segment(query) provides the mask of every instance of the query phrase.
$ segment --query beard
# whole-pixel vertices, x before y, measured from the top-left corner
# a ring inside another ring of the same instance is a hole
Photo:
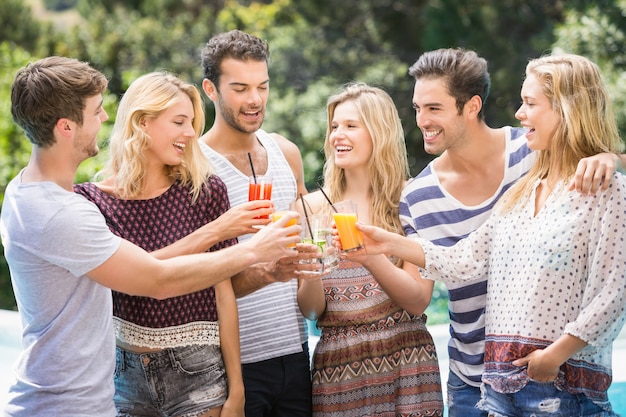
[[[79,141],[75,142],[75,148],[76,154],[80,156],[81,160],[85,160],[92,157],[96,156],[99,152],[99,148],[97,143],[97,139],[95,136],[90,142],[86,143]]]
[[[222,98],[222,96],[218,93],[217,105],[222,116],[225,122],[235,130],[243,133],[250,134],[255,132],[260,129],[263,122],[263,117],[257,123],[246,125],[243,124],[238,121],[233,110],[227,106]],[[258,110],[262,112],[262,109]]]

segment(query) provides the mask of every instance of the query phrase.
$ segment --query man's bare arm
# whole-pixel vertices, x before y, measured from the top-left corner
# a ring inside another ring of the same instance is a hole
[[[268,262],[281,258],[288,259],[297,257],[297,251],[287,248],[287,244],[299,242],[300,225],[285,227],[286,222],[297,214],[285,216],[280,220],[264,228],[247,241],[215,252],[187,255],[161,260],[154,257],[142,249],[123,239],[117,251],[104,263],[87,274],[93,280],[114,290],[132,295],[139,295],[162,299],[193,292],[210,287],[260,262]]]

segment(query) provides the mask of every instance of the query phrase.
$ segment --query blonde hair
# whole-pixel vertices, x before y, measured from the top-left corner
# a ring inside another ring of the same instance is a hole
[[[151,139],[142,128],[142,120],[156,118],[178,100],[178,93],[183,92],[190,98],[194,111],[193,127],[196,134],[196,140],[189,141],[184,151],[182,163],[178,166],[168,166],[168,175],[178,180],[185,186],[190,186],[190,194],[195,202],[207,177],[213,172],[208,161],[202,153],[197,140],[204,128],[205,119],[202,100],[196,87],[167,72],[152,72],[138,78],[130,86],[120,101],[115,122],[110,140],[110,157],[104,170],[105,174],[114,176],[114,192],[122,198],[136,198],[143,189],[148,162],[145,156],[145,150],[151,145]]]
[[[329,141],[335,110],[338,105],[345,102],[352,102],[356,107],[360,118],[370,135],[373,143],[373,150],[367,167],[369,175],[371,200],[372,204],[371,217],[372,224],[397,233],[404,233],[399,218],[398,207],[402,189],[409,176],[409,168],[402,124],[392,99],[386,92],[379,88],[362,83],[351,83],[343,87],[341,92],[330,97],[327,102],[328,123],[324,148],[326,159],[324,170],[324,182],[332,202],[342,201],[346,188],[345,171],[335,165],[334,152]]]
[[[551,102],[552,108],[561,118],[550,144],[550,149],[537,151],[537,160],[528,173],[523,177],[507,192],[498,205],[501,212],[509,211],[521,201],[528,199],[536,181],[547,177],[549,172],[556,172],[562,180],[569,181],[575,173],[579,161],[583,158],[606,152],[620,153],[624,146],[620,138],[610,99],[597,65],[585,57],[571,54],[543,56],[530,61],[526,68],[526,76],[534,76],[542,85],[542,92]]]

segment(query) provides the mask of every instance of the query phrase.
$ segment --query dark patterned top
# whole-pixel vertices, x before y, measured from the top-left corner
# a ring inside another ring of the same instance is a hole
[[[144,200],[127,200],[119,199],[104,192],[91,182],[75,185],[74,190],[98,206],[112,232],[150,252],[168,246],[223,214],[230,206],[225,184],[216,176],[211,176],[205,184],[196,202],[192,204],[192,197],[188,188],[176,182],[163,194],[155,198]],[[203,338],[219,343],[219,333],[217,325],[217,312],[214,289],[209,288],[191,294],[160,300],[147,297],[133,296],[113,291],[113,311],[118,339],[133,345],[155,348],[162,348],[201,343]],[[209,251],[213,251],[236,244],[236,238],[214,245]]]

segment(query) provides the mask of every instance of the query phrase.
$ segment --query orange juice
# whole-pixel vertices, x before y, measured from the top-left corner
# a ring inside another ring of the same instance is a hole
[[[282,218],[287,212],[285,211],[279,211],[271,214],[271,218],[272,222],[276,222]],[[291,218],[285,225],[285,227],[291,226],[296,224],[296,218]],[[295,248],[296,244],[290,244],[286,246]]]
[[[355,224],[357,220],[357,215],[354,213],[333,213],[333,218],[335,222],[341,243],[344,252],[350,252],[358,250],[364,247],[363,240],[360,231],[356,228]]]

